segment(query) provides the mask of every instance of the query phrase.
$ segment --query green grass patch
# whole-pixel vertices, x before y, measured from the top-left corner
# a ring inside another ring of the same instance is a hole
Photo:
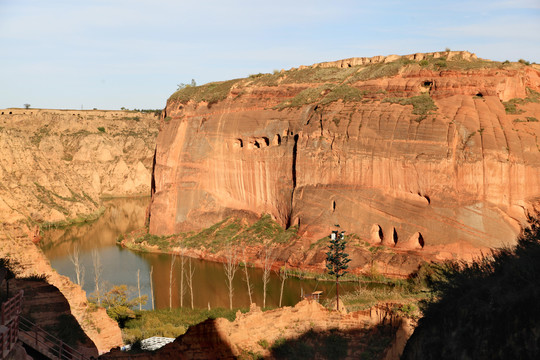
[[[360,102],[363,98],[367,91],[362,91],[354,87],[347,85],[343,84],[332,88],[330,92],[322,99],[320,103],[324,105],[340,100],[346,103],[349,102]]]
[[[428,94],[423,94],[421,95],[415,96],[408,98],[400,98],[396,97],[383,99],[382,102],[386,102],[394,104],[407,105],[412,105],[413,109],[412,114],[420,116],[416,120],[423,120],[426,116],[431,114],[438,109],[433,100]]]
[[[135,245],[141,245],[144,243],[151,246],[157,246],[160,250],[165,252],[170,250],[172,245],[170,239],[173,236],[162,236],[154,235],[147,233],[137,238],[133,241]]]
[[[264,214],[260,219],[251,225],[237,218],[227,218],[197,233],[192,232],[186,233],[182,233],[166,236],[160,236],[148,234],[137,234],[124,244],[131,249],[138,251],[144,249],[146,243],[147,245],[158,246],[161,251],[168,252],[174,247],[179,246],[184,246],[190,248],[204,248],[212,253],[216,253],[224,249],[229,245],[241,246],[245,245],[268,244],[287,244],[293,241],[297,236],[298,229],[296,225],[284,230],[270,215]],[[117,239],[118,243],[124,239]]]
[[[232,239],[236,243],[243,243],[252,244],[272,242],[278,244],[286,244],[296,237],[298,229],[297,226],[290,227],[286,230],[276,222],[272,218],[269,214],[264,214],[258,221],[244,230]]]
[[[519,109],[519,105],[523,105],[529,103],[536,103],[540,102],[540,93],[529,88],[526,88],[527,96],[524,98],[513,98],[506,102],[502,102],[505,108],[507,114],[515,115],[520,114],[525,110]]]
[[[362,68],[349,79],[348,82],[352,82],[363,81],[387,77],[397,76],[403,68],[410,65],[416,64],[416,62],[412,60],[402,58],[395,61],[387,63],[377,63],[368,65]]]
[[[235,79],[233,80],[218,82],[214,82],[200,86],[187,86],[173,93],[169,99],[170,100],[178,101],[182,103],[186,103],[191,100],[198,102],[204,101],[213,104],[225,99],[229,94],[232,87],[242,79]]]
[[[195,325],[208,319],[223,318],[233,321],[238,310],[242,312],[247,312],[248,308],[237,308],[232,310],[221,308],[209,309],[199,309],[175,308],[173,309],[166,309],[143,311],[136,311],[136,318],[126,321],[125,326],[122,330],[124,339],[128,343],[134,343],[143,339],[154,336],[177,337],[185,333],[189,326]]]
[[[308,88],[303,90],[291,99],[283,102],[274,107],[274,109],[281,110],[287,108],[297,108],[305,105],[314,103],[318,101],[327,93],[333,88],[333,84],[327,84],[314,88]]]
[[[105,211],[105,207],[101,206],[98,210],[92,213],[88,214],[78,214],[77,217],[55,222],[44,222],[38,225],[42,231],[53,229],[58,229],[65,228],[70,226],[77,225],[87,224],[97,220]]]

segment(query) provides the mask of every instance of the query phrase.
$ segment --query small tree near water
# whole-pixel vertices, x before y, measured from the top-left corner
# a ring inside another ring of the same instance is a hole
[[[332,234],[330,236],[330,244],[328,245],[329,251],[326,253],[327,257],[326,261],[326,265],[329,275],[335,276],[336,280],[336,291],[337,309],[339,312],[339,278],[347,273],[348,266],[347,264],[351,261],[348,257],[348,255],[345,251],[346,243],[345,238],[344,231],[338,234],[338,231],[332,231]]]

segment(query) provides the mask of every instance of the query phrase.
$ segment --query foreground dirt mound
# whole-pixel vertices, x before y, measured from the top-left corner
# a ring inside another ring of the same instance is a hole
[[[478,59],[468,52],[444,52],[439,53],[351,59],[195,87],[187,87],[170,96],[162,119],[163,128],[158,137],[153,178],[153,202],[151,208],[150,233],[165,234],[202,229],[233,215],[268,213],[285,227],[298,225],[301,238],[298,249],[305,250],[316,240],[328,234],[335,223],[369,242],[407,250],[437,250],[441,258],[466,257],[485,249],[505,245],[505,240],[514,238],[526,220],[526,214],[540,195],[540,145],[537,138],[540,128],[540,70],[518,63],[500,63]]]
[[[364,354],[374,350],[371,341],[373,336],[386,336],[388,340],[383,347],[378,347],[376,357],[382,358],[386,355],[387,359],[398,358],[412,329],[406,320],[393,317],[383,308],[376,308],[366,311],[360,311],[348,314],[328,310],[315,301],[303,300],[293,307],[286,307],[264,312],[254,304],[248,313],[238,313],[234,322],[222,318],[210,319],[189,328],[185,334],[156,352],[137,355],[130,355],[117,351],[104,355],[102,359],[126,358],[130,356],[139,359],[232,359],[246,357],[262,356],[266,358],[294,358],[295,351],[299,350],[321,352],[323,358],[359,358]],[[315,340],[323,341],[312,349],[305,346],[298,346],[298,341],[309,343]],[[331,356],[324,356],[325,349],[335,351]],[[335,344],[341,344],[341,348],[334,348]]]

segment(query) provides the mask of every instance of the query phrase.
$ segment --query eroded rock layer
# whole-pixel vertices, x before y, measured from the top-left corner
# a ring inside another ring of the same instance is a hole
[[[0,222],[11,224],[23,221],[32,224],[63,221],[98,211],[101,197],[118,196],[149,195],[155,140],[158,129],[158,121],[154,114],[126,111],[26,109],[0,109]]]
[[[169,97],[158,139],[153,178],[153,202],[151,208],[150,233],[167,234],[207,227],[229,216],[249,212],[257,214],[269,213],[284,226],[297,225],[305,245],[328,234],[335,223],[369,241],[409,249],[451,246],[451,253],[465,249],[496,247],[511,243],[525,221],[528,209],[540,196],[540,146],[537,136],[540,132],[540,70],[520,63],[500,63],[477,59],[472,53],[446,52],[403,57],[393,56],[359,61],[340,61],[197,87],[187,87]]]

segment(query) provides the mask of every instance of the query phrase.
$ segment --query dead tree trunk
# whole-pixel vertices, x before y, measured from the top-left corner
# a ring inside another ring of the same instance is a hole
[[[236,259],[236,251],[229,245],[226,251],[225,258],[226,256],[226,262],[222,265],[224,265],[225,273],[227,279],[226,282],[228,288],[229,294],[229,304],[231,311],[232,309],[234,291],[233,282],[235,274],[238,268],[238,263]]]
[[[247,292],[248,292],[250,307],[253,302],[252,299],[252,294],[253,292],[249,276],[247,258],[246,253],[244,248],[242,255],[243,255],[244,274],[244,278],[246,282],[247,286]]]

